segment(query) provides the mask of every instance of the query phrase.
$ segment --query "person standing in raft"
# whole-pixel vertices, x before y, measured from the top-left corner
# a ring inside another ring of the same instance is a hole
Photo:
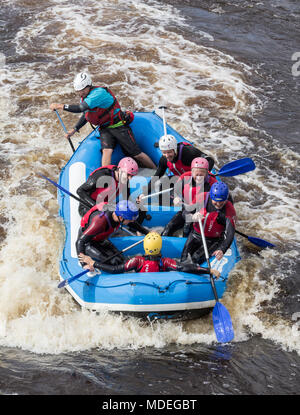
[[[74,80],[74,88],[81,100],[80,104],[64,104],[54,103],[50,105],[50,110],[63,110],[74,113],[83,113],[83,114],[73,129],[66,134],[66,138],[69,138],[78,131],[88,122],[95,126],[99,126],[101,143],[102,159],[102,166],[110,165],[112,153],[117,143],[119,143],[125,155],[135,158],[139,163],[145,167],[155,169],[156,165],[152,161],[149,156],[142,152],[136,141],[131,128],[128,124],[132,121],[125,112],[122,111],[120,105],[111,90],[106,87],[93,86],[91,77],[88,73],[82,72],[77,74]]]
[[[199,157],[204,157],[208,162],[210,171],[214,165],[214,160],[210,157],[203,153],[197,148],[188,143],[182,142],[178,143],[176,139],[173,135],[168,134],[161,137],[159,141],[159,148],[162,153],[156,172],[154,174],[155,180],[162,177],[168,169],[176,176],[180,176],[186,172],[191,171],[191,164],[194,158]],[[148,187],[146,191],[147,194],[151,194],[152,179],[148,184]],[[137,199],[138,204],[144,195],[142,193]],[[167,176],[165,180],[170,180]]]
[[[210,269],[201,267],[195,264],[184,264],[171,258],[161,257],[162,240],[161,236],[156,232],[151,232],[146,235],[143,242],[145,254],[144,256],[136,256],[126,261],[125,263],[117,265],[112,265],[102,264],[101,261],[94,260],[87,255],[81,254],[78,257],[80,261],[86,263],[85,268],[93,272],[95,268],[96,268],[109,273],[121,273],[133,271],[138,272],[155,272],[178,271],[199,274],[208,274]],[[211,268],[211,273],[218,278],[220,275],[219,271]]]
[[[217,182],[217,179],[209,173],[209,164],[208,160],[202,157],[195,157],[191,164],[191,170],[184,173],[180,176],[174,187],[174,205],[178,206],[182,203],[182,210],[178,211],[165,227],[161,235],[164,236],[172,236],[178,229],[183,228],[183,237],[187,237],[191,231],[192,223],[187,215],[195,213],[198,198],[201,193],[209,191],[213,183]]]
[[[116,206],[115,211],[105,211],[104,209],[107,204],[103,203],[96,205],[85,214],[81,220],[81,223],[76,244],[77,255],[82,254],[86,254],[99,261],[102,261],[114,254],[119,252],[112,242],[111,242],[106,239],[122,225],[127,225],[137,219],[139,214],[138,209],[133,202],[126,200],[121,200]],[[124,259],[121,253],[120,254],[111,259],[111,264],[118,264],[123,263]]]
[[[181,261],[185,261],[190,253],[193,262],[199,264],[205,261],[205,256],[200,229],[198,221],[201,220],[202,222],[208,250],[210,256],[215,256],[217,260],[221,260],[223,256],[232,243],[234,238],[235,230],[236,212],[234,206],[228,199],[229,191],[227,184],[219,181],[213,184],[209,192],[202,193],[202,202],[204,207],[199,211],[193,215],[193,229],[189,235],[181,255]]]

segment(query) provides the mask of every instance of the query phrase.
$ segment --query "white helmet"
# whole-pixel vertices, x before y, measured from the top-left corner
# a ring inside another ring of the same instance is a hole
[[[177,148],[177,141],[173,135],[168,134],[162,136],[159,141],[159,147],[161,151],[174,150],[176,154]]]
[[[75,91],[79,91],[87,87],[92,85],[92,81],[90,76],[89,74],[85,72],[81,72],[76,75],[74,79],[74,87]]]

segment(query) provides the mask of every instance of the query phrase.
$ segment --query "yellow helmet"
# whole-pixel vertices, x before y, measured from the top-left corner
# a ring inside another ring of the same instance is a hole
[[[143,245],[144,245],[145,254],[148,255],[157,255],[160,253],[162,246],[162,239],[160,235],[156,232],[150,232],[145,236]]]

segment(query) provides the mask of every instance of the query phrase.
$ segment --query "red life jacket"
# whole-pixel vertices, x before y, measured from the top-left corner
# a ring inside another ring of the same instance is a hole
[[[185,145],[186,146],[191,146],[191,144],[185,142],[181,142],[180,144],[179,142],[178,158],[176,162],[174,163],[169,161],[168,160],[167,165],[169,169],[173,174],[177,176],[181,176],[184,172],[191,171],[191,166],[185,166],[182,162],[181,157],[182,159],[182,151]]]
[[[95,236],[92,240],[95,241],[101,241],[107,239],[109,235],[110,235],[118,229],[120,225],[118,222],[118,224],[115,228],[113,227],[112,226],[110,221],[106,213],[104,212],[99,212],[99,217],[100,217],[104,216],[108,225],[108,229],[102,232]],[[88,225],[89,221],[89,219],[92,213],[98,210],[99,210],[96,204],[94,207],[93,207],[82,217],[81,222],[81,226],[83,231],[85,230]],[[103,203],[104,206],[107,203]]]
[[[115,194],[117,197],[120,191],[123,186],[123,185],[118,182],[115,178],[114,172],[113,168],[117,166],[114,165],[106,165],[108,166],[103,166],[94,170],[90,175],[90,176],[94,174],[95,172],[106,168],[110,170],[111,170],[111,175],[114,180],[115,187],[114,185],[106,187],[98,188],[95,191],[91,193],[90,197],[94,200],[96,201],[99,194],[105,191],[106,195],[108,195],[104,197],[106,198],[110,197]]]
[[[85,114],[85,117],[87,121],[94,125],[105,126],[112,125],[122,120],[122,115],[121,108],[116,98],[110,89],[106,87],[95,86],[94,88],[102,88],[106,90],[114,99],[113,104],[107,108],[103,108],[97,107],[93,109],[89,109]],[[114,115],[114,111],[117,109],[121,109],[118,113]]]
[[[191,171],[189,171],[181,175],[179,180],[183,180],[183,187],[182,192],[184,203],[189,204],[193,204],[201,202],[199,197],[202,192],[203,194],[202,190],[201,192],[202,186],[192,186],[192,180],[193,180]],[[216,178],[210,175],[207,175],[205,179],[205,183],[209,183],[208,184],[210,188],[214,182],[215,183],[217,180]]]
[[[125,270],[128,271],[135,269],[138,272],[160,272],[162,269],[162,261],[160,257],[158,258],[152,259],[151,256],[135,256],[127,261],[125,265]]]
[[[144,262],[142,267],[139,272],[160,272],[160,260],[154,260],[144,259]]]
[[[205,237],[212,238],[220,238],[225,229],[223,225],[218,223],[217,220],[219,212],[218,211],[208,212],[206,210],[207,203],[209,195],[207,191],[204,195],[205,200],[204,205],[202,223],[204,231]],[[225,207],[225,214],[226,218],[229,218],[233,226],[235,227],[236,212],[234,207],[230,201],[227,201]],[[200,228],[198,222],[194,222],[193,227],[196,232],[200,233]]]

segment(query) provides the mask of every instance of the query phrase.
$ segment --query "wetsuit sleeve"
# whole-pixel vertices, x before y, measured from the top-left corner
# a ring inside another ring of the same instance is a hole
[[[111,179],[111,173],[109,169],[104,168],[97,171],[88,177],[87,181],[80,186],[77,190],[77,193],[82,201],[87,203],[91,208],[97,203],[90,195],[97,190],[99,184],[98,180],[102,177],[107,177],[108,182],[106,182],[104,188],[106,187]],[[109,195],[109,200],[108,197],[107,192],[102,195],[105,196],[105,200],[111,201],[115,196],[115,192],[113,188],[113,193]],[[116,182],[112,181],[113,185]]]
[[[95,212],[91,215],[88,227],[80,234],[76,242],[76,246],[77,254],[78,256],[80,252],[85,253],[85,245],[89,242],[96,236],[105,231],[107,227],[107,222],[104,215],[100,216],[98,211],[96,212]]]
[[[91,208],[95,205],[95,200],[93,200],[90,196],[90,194],[94,192],[97,188],[96,186],[98,177],[95,177],[93,174],[91,177],[90,175],[86,182],[81,185],[77,190],[77,193],[82,201],[86,202]]]
[[[145,260],[144,259],[143,257],[139,256],[135,256],[127,261],[124,265],[126,273],[127,272],[132,271],[139,272],[141,269]]]
[[[161,259],[163,266],[163,271],[173,271],[178,270],[178,266],[177,261],[171,258],[163,258]]]
[[[224,213],[220,212],[217,219],[217,222],[225,227],[224,235],[224,239],[216,250],[220,249],[225,255],[225,253],[232,243],[234,238],[235,230],[235,229],[231,221],[228,217],[225,217]]]
[[[139,271],[142,267],[143,263],[143,258],[139,256],[137,256],[127,260],[124,264],[114,265],[110,265],[96,261],[95,260],[94,267],[98,269],[99,269],[108,273],[115,274],[128,272],[132,271],[139,272]]]
[[[126,263],[124,264],[114,265],[110,265],[102,263],[98,261],[95,261],[94,266],[96,268],[108,273],[114,274],[123,273],[125,272],[125,267]]]
[[[165,173],[168,167],[167,164],[167,159],[163,156],[162,156],[159,161],[159,163],[156,172],[155,172],[153,177],[162,177]],[[151,194],[151,188],[152,180],[150,180],[148,184],[148,186],[146,192],[143,193],[146,193],[147,195]]]
[[[74,128],[77,132],[87,123],[87,121],[84,114],[83,114],[79,120],[76,124]]]
[[[65,104],[64,106],[64,110],[69,112],[76,113],[83,113],[89,109],[89,108],[88,104],[84,101],[82,103],[78,104],[69,104],[71,105]],[[83,114],[76,124],[74,128],[77,132],[87,123],[87,120],[85,118],[85,114]]]
[[[64,110],[69,112],[76,113],[80,113],[84,112],[89,109],[89,108],[88,104],[84,101],[82,103],[78,104],[70,104],[72,105],[65,104],[64,106]]]
[[[186,264],[175,260],[171,258],[162,258],[163,267],[164,271],[177,271],[189,273],[200,274],[205,274],[209,273],[209,272],[208,268],[204,268],[199,266],[200,265],[192,264]]]
[[[177,270],[182,272],[198,274],[198,275],[203,274],[207,274],[209,273],[209,269],[207,268],[205,268],[195,264],[188,264],[178,263],[178,265]]]
[[[192,160],[197,157],[201,157],[206,158],[209,164],[209,170],[213,169],[214,164],[214,160],[210,157],[197,148],[193,146],[184,146],[182,150],[182,163],[187,166],[191,165]]]

